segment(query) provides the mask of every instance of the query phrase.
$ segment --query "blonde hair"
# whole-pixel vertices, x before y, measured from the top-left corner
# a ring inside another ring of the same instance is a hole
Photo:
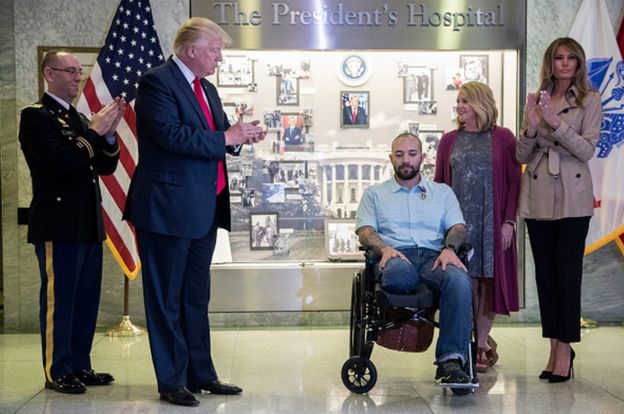
[[[539,92],[543,90],[551,90],[556,80],[554,77],[554,67],[555,53],[559,47],[564,47],[577,56],[577,67],[576,72],[572,80],[570,87],[574,86],[578,91],[575,104],[582,105],[583,101],[590,89],[590,85],[587,77],[586,64],[586,57],[584,49],[575,39],[568,37],[556,38],[550,45],[549,45],[544,54],[540,71],[540,84],[537,92],[538,102],[540,96]]]
[[[185,22],[176,32],[173,46],[175,55],[181,56],[184,47],[191,45],[204,38],[211,39],[221,39],[225,47],[232,43],[231,37],[216,23],[206,18],[200,17],[192,17]]]
[[[498,115],[498,111],[492,91],[488,85],[484,83],[476,81],[473,81],[462,84],[457,95],[463,94],[469,104],[475,112],[477,120],[477,128],[481,131],[492,129],[496,126],[496,122]],[[458,128],[462,128],[463,126],[458,116],[456,121]]]

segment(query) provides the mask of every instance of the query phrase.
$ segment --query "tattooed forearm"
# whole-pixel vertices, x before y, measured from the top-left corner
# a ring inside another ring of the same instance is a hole
[[[362,245],[372,249],[374,253],[378,255],[382,255],[381,251],[386,245],[375,231],[369,226],[365,226],[358,229],[357,233],[359,237],[359,240]]]
[[[467,230],[464,224],[457,224],[451,228],[448,232],[443,244],[451,244],[457,247],[463,245],[466,241],[466,236]]]

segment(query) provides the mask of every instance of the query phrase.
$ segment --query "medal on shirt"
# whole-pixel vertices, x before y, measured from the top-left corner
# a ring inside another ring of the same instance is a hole
[[[422,200],[426,199],[427,195],[426,188],[422,186],[419,186],[420,194],[420,199]]]

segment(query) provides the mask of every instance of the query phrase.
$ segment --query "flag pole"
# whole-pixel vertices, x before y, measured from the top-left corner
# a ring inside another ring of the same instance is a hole
[[[111,328],[107,332],[107,336],[114,337],[123,337],[144,335],[146,331],[136,326],[130,321],[129,310],[129,278],[123,275],[124,283],[124,289],[123,312],[122,319],[119,324]]]

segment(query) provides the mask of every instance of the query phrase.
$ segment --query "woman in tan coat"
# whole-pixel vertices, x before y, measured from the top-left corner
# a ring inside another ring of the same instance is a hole
[[[586,72],[586,58],[582,46],[572,38],[558,38],[550,44],[544,55],[540,72],[540,92],[528,94],[525,112],[524,127],[517,145],[516,159],[527,166],[522,176],[518,215],[526,219],[535,267],[543,337],[550,339],[550,354],[546,367],[539,377],[552,383],[567,381],[573,372],[574,352],[569,343],[580,341],[580,314],[582,266],[586,237],[590,219],[593,214],[593,188],[588,162],[594,154],[600,131],[602,117],[600,95],[591,88]]]

